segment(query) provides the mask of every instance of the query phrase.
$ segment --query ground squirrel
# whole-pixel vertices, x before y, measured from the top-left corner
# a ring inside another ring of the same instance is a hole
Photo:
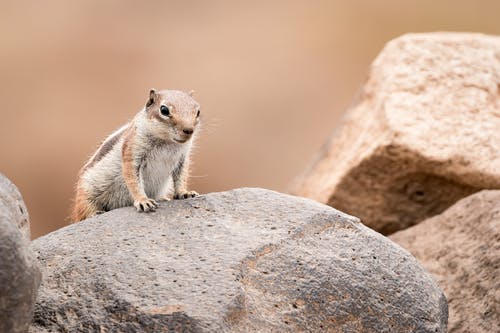
[[[173,191],[173,199],[193,198],[198,193],[186,190],[189,162],[189,155],[200,119],[200,106],[193,98],[191,93],[173,90],[156,91],[152,89],[145,107],[137,113],[133,120],[107,137],[94,154],[83,167],[80,172],[76,188],[76,195],[71,218],[73,222],[79,221],[103,212],[121,207],[134,205],[138,211],[148,212],[157,209],[157,200],[168,199],[167,195]]]

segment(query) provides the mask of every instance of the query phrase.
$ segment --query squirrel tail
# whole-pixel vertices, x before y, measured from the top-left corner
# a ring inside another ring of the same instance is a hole
[[[88,200],[86,193],[78,186],[76,192],[75,200],[74,201],[72,211],[70,218],[71,219],[71,223],[75,223],[95,215],[96,211]]]

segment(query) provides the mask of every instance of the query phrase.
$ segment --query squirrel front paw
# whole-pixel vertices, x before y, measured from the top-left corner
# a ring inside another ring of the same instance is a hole
[[[184,199],[196,197],[199,194],[195,191],[188,191],[186,192],[176,193],[173,198],[178,200],[179,199]]]
[[[158,204],[155,200],[145,197],[134,201],[134,205],[136,208],[138,212],[151,212],[155,211],[158,206]]]

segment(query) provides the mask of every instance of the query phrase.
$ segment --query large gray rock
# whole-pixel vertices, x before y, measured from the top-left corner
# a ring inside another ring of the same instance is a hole
[[[483,189],[500,189],[500,37],[477,34],[432,33],[404,35],[388,43],[372,65],[359,102],[347,115],[341,128],[337,130],[302,178],[297,180],[292,192],[324,203],[358,217],[368,226],[385,234],[401,230],[440,213],[460,199]]]
[[[6,178],[0,174],[0,333],[26,333],[33,316],[33,311],[37,290],[40,283],[41,275],[35,259],[29,248],[29,227],[26,208],[16,187]]]
[[[444,212],[413,227],[391,235],[392,239],[408,249],[437,280],[444,290],[449,302],[450,311],[449,324],[449,333],[479,333],[500,332],[500,191],[482,191],[461,200]]]
[[[205,195],[193,199],[163,203],[156,213],[141,214],[130,208],[119,209],[62,229],[33,241],[33,247],[44,267],[45,273],[36,306],[35,320],[30,332],[167,332],[298,332],[446,332],[447,303],[442,291],[411,255],[388,239],[362,225],[357,219],[310,200],[259,189],[240,189],[232,191]]]

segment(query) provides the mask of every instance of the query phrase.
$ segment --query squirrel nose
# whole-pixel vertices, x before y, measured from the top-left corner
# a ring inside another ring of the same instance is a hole
[[[184,128],[183,131],[185,134],[190,135],[194,132],[193,128]]]

